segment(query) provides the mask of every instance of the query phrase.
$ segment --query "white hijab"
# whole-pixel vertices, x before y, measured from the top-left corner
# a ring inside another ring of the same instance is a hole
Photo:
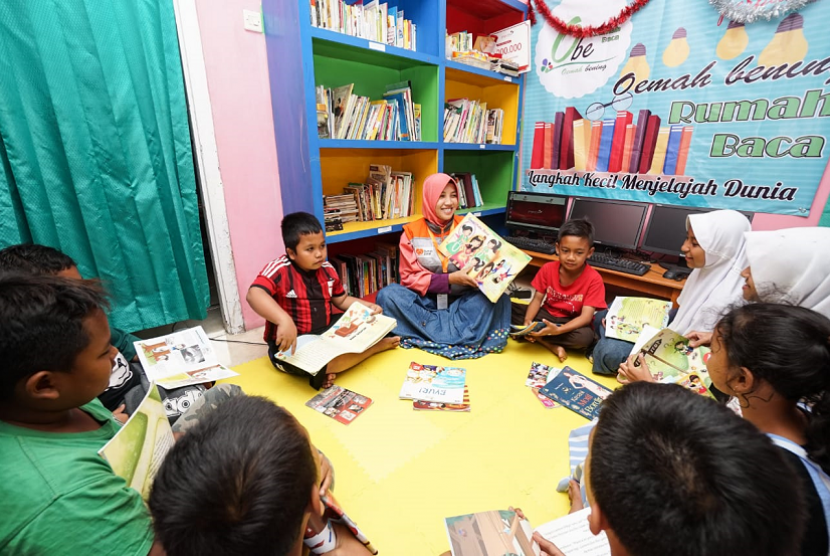
[[[671,329],[685,336],[692,331],[700,331],[711,332],[725,309],[732,304],[741,301],[744,281],[740,273],[747,266],[744,233],[750,231],[751,227],[747,218],[737,211],[727,210],[720,210],[711,212],[691,215],[687,218],[686,226],[687,230],[691,227],[699,244],[705,253],[705,263],[703,268],[693,270],[686,282],[678,300],[680,307],[670,326]]]
[[[759,297],[765,302],[783,302],[797,305],[814,310],[830,318],[830,228],[805,227],[773,231],[751,232],[745,234],[747,258]]]

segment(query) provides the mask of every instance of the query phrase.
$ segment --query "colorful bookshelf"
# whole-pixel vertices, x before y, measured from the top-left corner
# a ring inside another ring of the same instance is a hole
[[[387,164],[397,171],[413,172],[415,215],[406,218],[345,223],[343,231],[327,232],[328,243],[355,242],[355,246],[376,237],[401,231],[403,224],[419,216],[423,179],[436,171],[476,173],[485,206],[466,209],[482,216],[503,214],[508,191],[516,187],[520,109],[523,80],[445,60],[445,31],[469,30],[477,34],[489,33],[525,20],[527,6],[517,0],[387,0],[388,5],[404,11],[417,27],[417,49],[409,50],[312,26],[309,0],[263,0],[263,7],[275,133],[284,213],[306,210],[323,220],[323,195],[339,194],[349,182],[363,182],[367,177],[369,164]],[[380,100],[387,85],[403,81],[411,81],[413,102],[421,105],[421,142],[318,139],[315,87],[321,85],[332,89],[354,83],[353,94]],[[464,144],[443,142],[443,116],[445,100],[464,97],[488,103],[488,108],[504,109],[502,144]],[[389,236],[384,241],[397,241],[397,237]]]

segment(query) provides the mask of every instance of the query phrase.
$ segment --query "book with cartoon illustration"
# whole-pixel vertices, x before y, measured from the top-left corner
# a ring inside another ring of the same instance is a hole
[[[476,217],[468,213],[438,248],[458,269],[467,269],[467,274],[475,279],[480,289],[491,301],[495,303],[522,269],[530,262],[531,257],[516,247],[506,242]]]
[[[546,409],[550,409],[558,407],[560,405],[544,395],[540,393],[540,389],[544,387],[547,383],[558,375],[561,370],[560,368],[552,367],[535,362],[533,362],[527,377],[525,385],[531,388],[534,395]]]
[[[319,393],[306,403],[305,405],[343,424],[349,424],[353,421],[369,407],[373,403],[372,399],[352,391],[336,385],[334,385]]]
[[[115,474],[125,479],[127,485],[139,492],[144,500],[148,500],[153,480],[164,458],[174,444],[172,429],[157,387],[152,383],[147,394],[135,411],[117,433],[98,452],[109,464]]]
[[[706,367],[710,352],[709,348],[702,346],[693,349],[689,344],[689,339],[667,328],[659,331],[650,327],[645,327],[631,354],[636,355],[642,353],[650,372],[657,382],[664,383],[677,383],[685,386],[694,391],[703,395],[710,395],[711,380]],[[639,359],[635,357],[634,364],[639,366]]]
[[[636,341],[645,325],[660,329],[664,328],[668,324],[669,312],[673,304],[669,301],[637,297],[621,297],[617,296],[609,308],[605,321],[605,329],[606,337],[632,342]]]
[[[528,521],[520,518],[514,510],[495,510],[444,518],[445,524],[450,544],[452,556],[499,556],[508,555],[521,556],[537,556],[541,554],[540,547],[532,539],[532,527]]]
[[[521,337],[529,334],[535,332],[537,332],[545,328],[545,323],[540,321],[534,321],[527,325],[515,325],[511,324],[511,329],[510,335],[516,337]]]
[[[329,362],[336,357],[348,353],[361,353],[377,343],[397,326],[396,320],[381,314],[373,315],[370,309],[359,302],[355,302],[349,308],[328,331],[319,336],[307,335],[298,337],[297,346],[294,352],[286,351],[276,353],[274,357],[302,369],[312,375],[316,375]]]
[[[213,381],[220,372],[209,373],[204,371],[220,366],[209,338],[201,326],[174,332],[164,336],[133,342],[142,366],[149,380],[167,388],[177,387],[166,384],[167,381],[189,380],[182,375],[190,376],[189,384],[201,383]]]
[[[455,404],[464,404],[466,377],[466,370],[462,368],[427,365],[411,362],[399,395],[399,399],[409,399],[422,401]]]
[[[571,368],[566,366],[538,392],[543,395],[581,415],[591,420],[598,416],[601,408],[602,401],[611,394],[611,390],[594,381]]]
[[[468,386],[466,384],[464,387],[463,401],[459,404],[440,402],[432,402],[420,400],[413,400],[413,409],[416,410],[437,411],[458,412],[470,412],[470,403]]]

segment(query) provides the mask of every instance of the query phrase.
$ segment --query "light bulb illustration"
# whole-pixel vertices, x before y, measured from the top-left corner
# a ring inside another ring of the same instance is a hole
[[[629,73],[633,73],[635,77],[635,84],[647,79],[651,71],[646,59],[646,47],[641,43],[637,43],[631,50],[628,60],[622,69],[620,76],[623,77]]]
[[[688,43],[686,31],[682,26],[675,31],[669,44],[663,54],[663,63],[668,67],[676,67],[685,62],[689,55],[690,51]]]
[[[746,48],[749,42],[749,38],[746,32],[744,24],[733,21],[730,21],[724,35],[718,44],[716,52],[717,56],[724,60],[729,60],[734,58],[741,54]]]
[[[792,13],[783,19],[779,25],[771,41],[761,53],[758,59],[758,64],[764,66],[776,66],[784,64],[792,64],[805,58],[808,50],[808,44],[803,32],[803,16],[797,13]]]

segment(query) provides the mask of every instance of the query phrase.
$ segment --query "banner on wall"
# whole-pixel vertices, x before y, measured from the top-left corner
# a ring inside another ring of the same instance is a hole
[[[819,1],[779,20],[757,22],[745,26],[722,19],[708,4],[653,0],[627,22],[606,35],[580,39],[557,33],[540,16],[532,32],[533,55],[524,102],[522,168],[522,189],[570,195],[807,216],[827,161],[830,107],[830,5]],[[625,7],[625,0],[563,0],[551,13],[571,24],[599,25]]]

